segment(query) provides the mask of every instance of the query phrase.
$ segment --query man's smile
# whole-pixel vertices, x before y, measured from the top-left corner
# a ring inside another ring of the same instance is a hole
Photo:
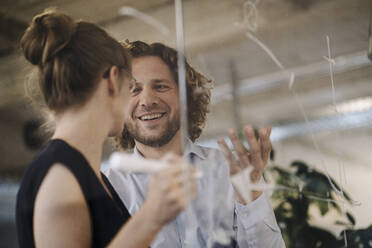
[[[163,117],[166,113],[167,112],[159,112],[155,113],[150,113],[142,114],[137,117],[140,121],[150,121],[157,120]]]

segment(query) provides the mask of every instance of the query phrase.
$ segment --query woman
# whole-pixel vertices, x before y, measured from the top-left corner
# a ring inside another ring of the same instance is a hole
[[[120,134],[123,124],[123,109],[128,97],[131,78],[131,66],[129,57],[121,45],[95,24],[81,21],[75,22],[67,15],[52,11],[47,11],[39,15],[35,16],[21,39],[21,47],[26,59],[39,69],[39,84],[44,102],[55,118],[56,128],[52,138],[43,148],[30,165],[23,178],[17,198],[16,220],[20,247],[148,247],[155,236],[162,226],[174,218],[185,206],[183,187],[182,166],[180,158],[172,157],[168,159],[173,165],[153,176],[147,199],[139,212],[131,218],[127,210],[108,181],[100,171],[100,163],[103,143],[106,137]]]

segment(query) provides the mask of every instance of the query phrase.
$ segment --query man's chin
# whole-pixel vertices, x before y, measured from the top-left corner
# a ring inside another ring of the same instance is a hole
[[[153,138],[155,139],[147,139],[135,140],[138,142],[146,146],[152,147],[156,148],[161,147],[169,143],[171,141],[167,139],[163,139],[155,138],[157,139]]]
[[[174,134],[166,132],[161,132],[154,134],[154,132],[151,133],[151,135],[145,132],[137,132],[134,136],[132,133],[132,137],[138,142],[144,145],[152,147],[161,147],[167,144],[174,138]]]
[[[153,141],[160,139],[164,136],[165,136],[166,132],[162,131],[164,130],[160,130],[152,129],[154,130],[148,129],[139,129],[139,131],[137,131],[137,134],[141,134],[139,135],[143,138],[141,139],[151,140],[155,140]]]
[[[127,128],[131,136],[138,142],[144,145],[152,147],[161,147],[169,143],[175,136],[179,129],[179,121],[174,121],[165,125],[157,125],[152,128],[148,126],[145,127],[140,125],[136,125],[136,128],[131,128],[131,126],[127,125]]]

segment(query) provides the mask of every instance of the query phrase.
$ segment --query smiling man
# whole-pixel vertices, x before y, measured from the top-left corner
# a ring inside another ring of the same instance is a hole
[[[229,130],[228,135],[237,153],[237,157],[232,153],[223,140],[218,140],[222,151],[199,146],[193,143],[200,135],[205,124],[210,98],[211,81],[193,68],[186,62],[186,72],[188,111],[188,137],[182,154],[180,120],[180,108],[177,77],[177,52],[173,49],[159,43],[154,43],[150,45],[140,41],[125,44],[133,57],[132,64],[132,72],[136,82],[131,85],[129,103],[126,107],[125,127],[117,143],[123,150],[134,149],[133,156],[159,159],[169,152],[182,155],[207,175],[197,182],[197,197],[194,204],[200,204],[196,209],[195,231],[197,235],[198,247],[207,247],[217,239],[222,239],[207,229],[213,223],[213,231],[224,230],[228,233],[232,232],[233,241],[225,247],[285,247],[280,231],[276,222],[270,202],[266,193],[253,191],[252,196],[253,201],[247,204],[234,189],[230,181],[230,176],[239,172],[246,167],[252,166],[253,170],[250,176],[251,181],[256,182],[260,180],[265,166],[268,160],[271,147],[269,127],[259,129],[259,139],[255,137],[252,127],[248,126],[244,128],[244,133],[250,146],[250,155],[244,148],[234,130]],[[150,175],[131,173],[123,173],[115,170],[109,169],[106,174],[131,214],[135,213],[145,201]],[[181,213],[175,220],[163,228],[152,244],[153,248],[167,247],[171,248],[185,247],[185,213]],[[215,219],[206,224],[207,215]],[[205,189],[215,189],[210,191]]]
[[[180,120],[179,113],[179,103],[178,88],[168,67],[158,56],[147,56],[142,58],[133,60],[133,76],[134,74],[137,82],[130,87],[131,99],[128,106],[125,125],[130,136],[134,139],[138,150],[147,157],[158,158],[163,155],[163,151],[169,151],[171,147],[180,147],[176,145],[179,141]],[[177,139],[173,139],[176,135]],[[180,153],[180,150],[175,152]]]

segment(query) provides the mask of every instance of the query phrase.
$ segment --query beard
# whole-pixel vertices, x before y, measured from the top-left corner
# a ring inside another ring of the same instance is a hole
[[[143,144],[147,146],[154,147],[160,147],[165,145],[168,144],[178,131],[180,128],[180,120],[178,116],[177,116],[172,119],[168,120],[159,134],[155,136],[148,135],[144,135],[142,134],[140,128],[135,124],[127,123],[126,122],[125,127],[130,135],[134,140]]]

